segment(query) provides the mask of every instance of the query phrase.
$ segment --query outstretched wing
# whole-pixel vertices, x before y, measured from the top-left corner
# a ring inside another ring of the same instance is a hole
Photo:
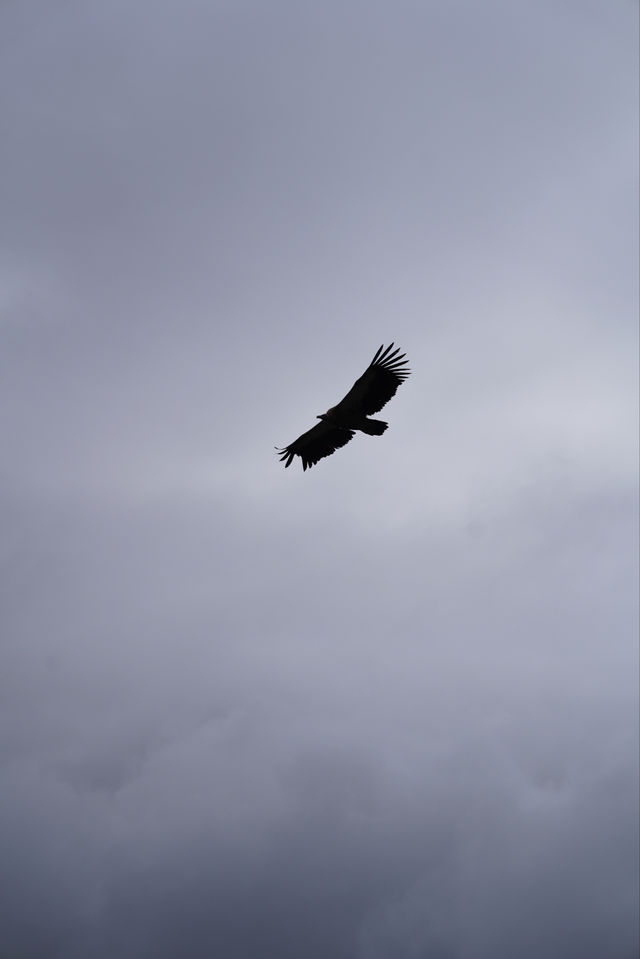
[[[354,437],[354,431],[335,427],[323,420],[299,437],[287,447],[282,449],[277,449],[281,462],[285,462],[285,467],[289,467],[295,455],[301,456],[304,471],[311,467],[321,459],[332,454],[339,448],[344,446]]]
[[[399,385],[409,376],[410,372],[406,367],[408,362],[397,347],[392,353],[393,343],[385,349],[381,346],[363,375],[356,381],[351,389],[335,408],[336,413],[349,413],[358,412],[368,416],[381,410],[395,394]]]

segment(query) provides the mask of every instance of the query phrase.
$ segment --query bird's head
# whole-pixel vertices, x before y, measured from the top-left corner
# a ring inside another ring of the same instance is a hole
[[[315,417],[321,420],[323,420],[327,419],[327,415],[326,413],[324,414],[319,414]]]

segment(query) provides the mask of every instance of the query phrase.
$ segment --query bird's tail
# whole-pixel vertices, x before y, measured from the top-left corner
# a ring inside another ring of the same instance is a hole
[[[382,435],[388,427],[388,423],[379,420],[367,418],[364,421],[361,427],[362,431],[369,435]]]

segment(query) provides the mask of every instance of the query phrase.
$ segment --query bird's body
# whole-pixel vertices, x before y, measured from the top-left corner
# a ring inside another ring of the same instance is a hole
[[[370,435],[382,435],[389,424],[380,420],[371,419],[370,414],[380,411],[395,394],[398,387],[408,376],[410,371],[406,369],[405,354],[398,355],[399,349],[392,351],[393,343],[385,349],[381,345],[369,366],[341,401],[325,413],[318,416],[321,421],[285,448],[278,450],[282,462],[288,467],[296,454],[301,457],[304,470],[348,443],[358,430]]]

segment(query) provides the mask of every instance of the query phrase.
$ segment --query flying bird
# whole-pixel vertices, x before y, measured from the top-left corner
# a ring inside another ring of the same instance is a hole
[[[389,425],[385,421],[367,418],[372,414],[380,411],[395,394],[399,385],[409,376],[410,371],[405,368],[408,362],[398,348],[392,351],[394,343],[387,347],[381,346],[368,367],[341,401],[325,413],[316,417],[321,421],[283,449],[276,448],[282,462],[289,467],[297,454],[302,460],[303,470],[310,468],[323,458],[330,455],[351,441],[357,429],[369,435],[382,435]]]

